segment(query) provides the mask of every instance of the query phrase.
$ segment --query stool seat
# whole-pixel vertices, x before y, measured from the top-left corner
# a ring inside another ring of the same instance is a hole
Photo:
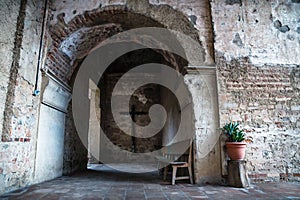
[[[187,165],[189,163],[185,162],[170,162],[171,165]]]

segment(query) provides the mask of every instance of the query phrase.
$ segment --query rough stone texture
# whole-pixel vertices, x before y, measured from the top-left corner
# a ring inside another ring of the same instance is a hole
[[[296,30],[299,25],[300,11],[300,4],[298,4],[283,0],[275,2],[263,1],[238,1],[214,0],[211,2],[212,12],[212,18],[214,26],[215,41],[215,50],[224,53],[225,59],[230,60],[236,57],[249,57],[250,61],[255,64],[273,63],[276,64],[300,64],[300,37]],[[234,43],[235,35],[239,33],[241,41],[244,45],[237,45],[240,43]],[[292,36],[294,40],[287,39]]]
[[[48,19],[43,51],[46,55],[46,61],[42,60],[42,67],[50,71],[66,83],[72,83],[72,76],[76,71],[82,60],[97,44],[83,43],[89,40],[96,43],[122,30],[138,27],[148,26],[165,27],[181,31],[200,42],[205,51],[199,51],[199,57],[204,57],[205,64],[212,64],[214,55],[217,68],[217,80],[212,76],[203,76],[199,74],[187,74],[185,78],[193,99],[191,106],[195,112],[181,112],[185,117],[194,123],[196,139],[195,150],[195,172],[199,182],[211,181],[220,178],[220,174],[226,174],[224,167],[225,159],[222,143],[214,143],[217,134],[216,128],[229,120],[240,121],[249,135],[253,137],[254,142],[248,145],[246,158],[248,170],[251,178],[258,180],[299,180],[299,152],[300,72],[299,68],[300,60],[299,2],[295,0],[285,1],[249,1],[227,0],[202,1],[194,0],[150,0],[150,4],[145,0],[116,0],[90,1],[83,6],[82,1],[71,1],[49,1]],[[35,83],[35,78],[43,15],[43,2],[35,0],[1,2],[1,17],[0,44],[1,48],[0,71],[0,128],[3,141],[0,145],[0,193],[22,187],[34,183],[33,177],[36,149],[37,126],[39,118],[38,111],[40,98],[31,96]],[[68,115],[65,138],[64,173],[70,173],[83,167],[84,155],[87,155],[76,135],[72,120]],[[219,96],[207,92],[204,86],[203,77],[214,90],[217,81],[219,88]],[[72,44],[78,33],[81,37],[74,51]],[[219,98],[219,119],[213,106]],[[202,150],[209,150],[204,155]]]
[[[12,64],[12,59],[14,44],[14,39],[16,28],[18,13],[20,5],[20,2],[16,1],[7,1],[2,3],[1,4],[1,13],[0,22],[2,26],[0,33],[0,52],[2,56],[0,58],[0,95],[0,130],[2,130],[3,120],[7,89],[7,85],[9,78],[10,73],[10,68]]]
[[[187,69],[187,73],[184,78],[192,97],[192,104],[195,116],[187,117],[183,118],[186,120],[194,120],[195,143],[194,166],[195,179],[196,183],[221,183],[221,153],[219,139],[219,133],[218,129],[219,125],[217,102],[217,86],[215,81],[216,77],[216,72],[214,67],[202,67],[194,68],[191,66]]]
[[[210,5],[209,1],[205,0],[179,0],[175,1],[171,0],[149,0],[149,3],[156,5],[166,4],[177,10],[181,12],[186,16],[195,16],[196,18],[196,23],[193,23],[193,18],[195,17],[189,17],[190,21],[194,24],[194,26],[197,30],[201,43],[203,46],[205,50],[205,60],[206,64],[212,64],[214,59],[214,50],[213,43],[214,43],[211,20],[211,16]]]
[[[48,39],[50,44],[45,68],[52,71],[54,74],[65,82],[70,82],[73,73],[83,57],[102,40],[115,34],[121,29],[126,30],[133,28],[146,27],[165,27],[180,31],[198,41],[199,41],[199,35],[192,23],[185,15],[169,6],[164,4],[160,5],[152,5],[145,1],[127,1],[126,6],[123,1],[115,1],[108,5],[106,1],[99,1],[101,7],[94,3],[89,4],[84,13],[81,4],[77,2],[76,4],[72,1],[67,1],[60,3],[53,1],[50,6],[51,12],[49,12],[49,30]],[[212,63],[211,55],[212,53],[212,46],[208,51],[204,43],[205,55],[198,55],[205,57],[207,63]],[[81,50],[70,57],[68,54],[80,41],[86,41],[84,45],[80,45]],[[80,10],[78,15],[74,16],[73,11],[64,12],[68,6],[72,6],[73,10]],[[96,28],[107,25],[105,31],[93,33],[93,30],[102,30]],[[206,1],[205,5],[200,5],[202,11],[210,6]],[[208,36],[200,38],[201,41],[212,35],[211,31],[204,34]],[[206,20],[210,20],[209,12],[205,12]],[[65,47],[64,44],[71,40],[75,45],[70,44]],[[92,41],[95,35],[99,37],[96,43]],[[78,33],[83,33],[81,38],[76,39]],[[183,3],[182,9],[186,9],[187,3]],[[110,28],[107,23],[115,23]],[[205,30],[211,29],[210,23]],[[195,0],[194,5],[200,2]],[[201,16],[195,15],[196,17],[201,19]],[[204,30],[202,26],[200,30]],[[116,27],[116,25],[121,27]],[[83,54],[79,52],[84,52]]]
[[[279,180],[280,173],[293,174],[299,174],[299,147],[299,139],[300,125],[299,120],[300,112],[299,105],[300,101],[299,86],[299,68],[295,65],[282,65],[266,64],[263,66],[256,66],[250,63],[248,59],[236,59],[228,63],[224,57],[219,56],[217,60],[217,64],[219,72],[219,95],[220,121],[222,125],[230,120],[240,121],[247,135],[253,137],[253,143],[248,144],[246,155],[247,167],[250,174],[263,174],[264,179]],[[294,179],[298,179],[295,175]]]
[[[55,25],[58,21],[59,15],[63,13],[64,14],[63,16],[65,23],[68,23],[76,16],[84,14],[85,11],[93,10],[94,9],[104,7],[110,5],[124,5],[126,1],[124,0],[109,0],[91,1],[85,4],[85,6],[81,6],[83,1],[79,0],[75,0],[73,1],[63,1],[65,2],[57,1],[52,1],[52,10],[55,11],[51,13],[52,17],[50,17],[54,20],[51,20],[50,25]]]
[[[64,145],[63,166],[63,173],[64,175],[68,175],[72,174],[76,171],[81,170],[85,170],[87,167],[87,150],[85,146],[82,143],[78,135],[74,124],[72,112],[72,107],[70,102],[68,109],[65,120],[66,120],[65,132],[64,139]]]
[[[20,66],[20,55],[23,36],[24,30],[24,21],[26,14],[25,12],[26,8],[26,1],[21,1],[20,5],[19,14],[17,20],[15,35],[14,46],[12,51],[13,53],[12,57],[13,61],[10,68],[9,75],[9,82],[13,83],[17,83],[18,70]],[[10,139],[10,126],[11,118],[13,114],[13,104],[15,100],[14,98],[14,94],[16,90],[16,84],[8,84],[7,89],[7,91],[8,95],[6,95],[5,104],[4,116],[2,133],[3,131],[2,137],[2,141],[9,141]]]
[[[249,187],[250,185],[250,184],[246,168],[246,162],[244,161],[239,161],[229,160],[228,163],[228,184],[229,186],[238,187],[244,187],[242,188]]]
[[[131,126],[131,122],[125,123],[124,132],[119,128],[113,118],[111,111],[111,99],[113,98],[112,93],[113,90],[120,77],[115,75],[109,75],[106,79],[105,88],[104,93],[106,97],[101,107],[103,108],[101,111],[102,115],[101,119],[102,127],[104,132],[111,141],[122,149],[129,151],[133,151],[132,146],[132,141],[131,136],[127,135],[130,131]],[[128,94],[128,90],[132,86],[123,84],[122,87],[122,94],[117,94],[118,96],[122,95],[126,96],[129,95],[133,95],[128,106],[126,101],[122,104],[118,104],[119,111],[122,112],[130,111],[132,105],[134,105],[137,112],[149,112],[149,109],[152,105],[160,103],[160,91],[158,85],[147,85],[141,88],[133,94]],[[157,133],[155,136],[148,138],[137,138],[136,141],[136,152],[139,152],[143,153],[147,152],[151,152],[157,149],[161,146],[161,140],[162,142],[161,134]],[[150,124],[150,119],[148,114],[141,115],[135,115],[136,124],[139,126],[144,126]],[[137,77],[132,77],[127,81],[132,84],[141,78],[138,75]],[[141,133],[139,127],[135,127],[135,134],[139,137],[138,134]],[[154,80],[154,78],[148,77]],[[123,121],[127,118],[125,118],[121,121]]]
[[[7,96],[1,93],[1,99],[3,98],[6,103],[3,126],[1,130],[2,140],[0,149],[1,158],[0,165],[3,170],[0,179],[1,184],[0,189],[0,193],[22,187],[33,183],[33,178],[37,128],[38,112],[39,99],[31,95],[33,91],[35,82],[35,76],[40,35],[41,31],[42,12],[43,2],[33,1],[27,1],[1,2],[1,13],[5,14],[4,21],[7,17],[9,23],[0,23],[7,28],[2,29],[5,33],[1,39],[5,39],[0,43],[8,53],[2,53],[1,57],[4,62],[1,63],[1,92],[8,92]],[[18,16],[18,20],[16,22],[16,16]],[[15,43],[13,47],[11,41]]]
[[[66,39],[60,44],[59,49],[61,51],[66,55],[68,56],[71,61],[71,66],[75,60],[76,59],[81,59],[87,55],[93,46],[93,45],[90,44],[97,44],[104,40],[101,36],[100,38],[99,35],[104,32],[113,32],[110,34],[113,34],[121,31],[120,27],[119,25],[111,24],[107,24],[105,25],[95,26],[91,28],[84,27],[73,33]],[[105,36],[103,37],[107,37],[109,36]],[[86,39],[89,38],[89,40]]]

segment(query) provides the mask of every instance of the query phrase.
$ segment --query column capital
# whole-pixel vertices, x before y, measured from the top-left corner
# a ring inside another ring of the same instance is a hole
[[[203,75],[215,75],[216,73],[216,66],[214,65],[209,65],[195,66],[189,65],[184,68],[185,74],[189,74],[192,75],[196,74]]]
[[[43,73],[42,76],[41,99],[41,103],[45,105],[60,111],[64,113],[67,113],[67,107],[71,99],[71,89],[65,84],[57,78],[51,74],[49,73]]]

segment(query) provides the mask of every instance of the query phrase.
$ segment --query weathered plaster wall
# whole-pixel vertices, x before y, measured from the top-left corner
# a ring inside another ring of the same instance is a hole
[[[32,183],[33,177],[38,114],[39,98],[33,97],[32,94],[34,87],[40,37],[43,6],[43,2],[39,1],[6,1],[1,3],[1,27],[1,84],[1,111],[1,131],[2,141],[0,144],[0,193],[23,187]],[[5,112],[2,111],[5,106]]]
[[[162,87],[160,92],[161,98],[161,104],[165,109],[167,113],[167,117],[166,120],[165,125],[162,130],[162,145],[165,146],[170,142],[171,142],[175,135],[178,131],[179,125],[181,123],[180,106],[177,101],[176,96],[167,89]]]
[[[177,1],[165,0],[150,0],[150,6],[147,1],[122,0],[106,1],[90,1],[83,6],[81,1],[50,1],[47,41],[49,51],[45,68],[51,69],[62,80],[69,83],[77,58],[82,59],[91,48],[85,43],[80,43],[81,50],[74,60],[63,53],[63,41],[78,30],[84,31],[82,27],[88,26],[93,27],[86,32],[100,33],[96,43],[120,31],[118,24],[98,26],[97,17],[104,16],[108,19],[127,9],[159,21],[163,26],[180,30],[193,36],[195,29],[205,50],[205,62],[211,64],[214,56],[218,71],[220,122],[221,126],[230,119],[240,121],[255,142],[249,145],[247,152],[248,169],[253,178],[277,180],[281,178],[294,178],[299,175],[299,118],[300,106],[299,93],[300,35],[299,31],[300,5],[297,1],[254,1],[232,0],[214,1],[181,0]],[[33,183],[34,162],[36,144],[39,97],[31,96],[34,88],[36,68],[42,23],[43,2],[35,0],[1,1],[1,17],[0,44],[1,48],[0,69],[0,127],[2,139],[0,150],[0,193],[28,185]],[[65,169],[68,173],[79,168],[81,157],[73,154],[81,149],[75,150],[79,140],[75,136],[73,129],[67,129],[71,132],[66,134],[67,142],[65,146]],[[200,77],[192,77],[190,87],[197,113],[204,101],[199,97],[205,92],[197,87],[202,84]],[[196,114],[196,136],[201,140],[208,135],[203,134],[201,116]],[[218,159],[217,146],[212,146],[211,159],[202,162],[213,162]],[[160,23],[145,21],[137,22],[131,26],[147,24],[151,25]],[[218,174],[217,168],[213,167],[207,174],[213,173]],[[130,24],[125,22],[125,27],[129,28]],[[113,20],[123,20],[120,16]],[[209,23],[212,15],[213,24]]]
[[[37,149],[35,177],[35,182],[38,183],[58,177],[62,175],[63,161],[64,136],[64,128],[63,125],[65,124],[60,121],[64,121],[65,115],[61,112],[44,105],[41,105],[40,112],[41,112],[40,116],[40,120],[39,133],[37,141]]]
[[[61,176],[63,171],[64,138],[65,124],[65,119],[67,110],[67,106],[69,102],[70,98],[70,91],[61,86],[56,80],[44,74],[43,79],[43,91],[41,95],[41,100],[42,104],[40,105],[38,133],[36,150],[34,182],[37,183],[55,178]]]
[[[195,131],[194,158],[194,170],[196,183],[204,184],[207,183],[221,183],[222,172],[221,169],[221,152],[219,140],[219,131],[217,130],[219,126],[218,106],[217,97],[216,69],[210,66],[203,66],[196,68],[189,68],[185,77],[185,82],[187,85],[192,97],[191,105],[193,106],[194,114]]]
[[[202,51],[198,52],[200,58],[204,57],[206,63],[211,64],[213,55],[213,48],[212,29],[210,21],[210,9],[209,1],[181,1],[177,3],[174,1],[144,1],[129,0],[127,1],[105,1],[91,2],[84,9],[79,1],[66,1],[62,2],[56,1],[51,2],[49,18],[49,37],[52,44],[49,48],[48,57],[46,63],[46,67],[52,71],[65,82],[69,82],[73,73],[77,63],[77,59],[82,59],[91,49],[94,44],[119,31],[146,26],[152,26],[165,27],[177,30],[189,35],[195,39],[200,40],[204,49],[205,54]],[[97,36],[98,40],[94,42],[89,42],[93,40]],[[81,35],[77,40],[75,36]],[[109,25],[104,23],[115,23]],[[201,31],[198,32],[196,28]],[[67,8],[72,7],[72,9]]]
[[[300,4],[295,1],[235,1],[226,0],[222,1],[212,1],[212,18],[214,23],[216,62],[218,69],[220,124],[224,124],[230,120],[241,122],[242,126],[246,131],[247,135],[253,137],[253,143],[248,145],[246,158],[248,171],[252,179],[256,181],[265,180],[299,180],[300,125],[299,121],[300,111],[299,79],[300,47],[299,21],[300,17]]]
[[[266,64],[263,66],[255,67],[245,59],[233,60],[227,64],[224,57],[220,57],[217,61],[219,71],[220,91],[220,109],[221,123],[225,123],[231,119],[234,121],[240,121],[248,136],[253,137],[253,143],[248,144],[246,160],[248,161],[248,169],[253,178],[259,180],[269,179],[274,180],[278,180],[282,177],[291,175],[290,180],[299,176],[299,148],[300,150],[299,141],[300,125],[299,118],[300,114],[299,81],[299,68],[294,65],[276,65]],[[233,71],[239,73],[232,73]]]
[[[251,63],[256,64],[272,63],[277,64],[300,64],[300,26],[299,22],[300,14],[300,4],[293,0],[286,1],[282,0],[278,1],[271,1],[219,0],[213,0],[211,4],[212,6],[212,16],[214,25],[215,41],[215,50],[222,52],[227,60],[238,57],[249,57]]]
[[[100,90],[97,86],[93,81],[90,81],[89,86],[89,90],[90,110],[89,120],[88,141],[88,163],[99,163],[100,149],[100,137],[101,139],[100,130],[101,126],[100,125],[101,119],[100,98]]]
[[[66,82],[70,81],[74,69],[77,65],[76,59],[81,59],[86,56],[93,46],[90,41],[95,44],[114,34],[127,29],[133,28],[154,26],[159,27],[164,27],[180,31],[190,36],[195,39],[199,38],[205,50],[205,63],[212,63],[213,52],[211,24],[206,23],[210,20],[209,4],[208,1],[195,1],[187,2],[183,1],[177,5],[171,2],[172,6],[167,5],[165,2],[160,3],[156,2],[149,2],[146,0],[141,1],[131,0],[126,1],[122,0],[118,1],[95,1],[87,3],[86,7],[82,7],[82,4],[78,1],[51,1],[50,8],[48,26],[49,24],[49,37],[50,43],[48,55],[45,68],[49,69],[55,73],[61,79]],[[65,41],[72,35],[72,44],[64,47]],[[72,53],[77,55],[70,55],[70,50],[75,49]],[[78,34],[81,36],[77,39],[74,39]],[[196,29],[201,30],[200,35]],[[193,7],[195,10],[189,12]],[[198,12],[195,11],[199,8]],[[70,49],[67,51],[63,50]]]
[[[199,37],[202,45],[205,50],[205,61],[208,65],[209,64],[213,63],[214,55],[214,44],[212,26],[211,21],[211,17],[210,4],[208,0],[175,0],[177,1],[171,0],[149,0],[149,3],[155,5],[168,5],[172,7],[172,8],[181,12],[185,15],[197,30],[198,34]]]
[[[0,62],[1,67],[0,68],[0,99],[0,130],[2,130],[3,120],[7,89],[7,85],[9,81],[9,73],[12,63],[13,56],[14,42],[15,35],[17,22],[18,12],[20,8],[20,2],[16,1],[7,1],[7,3],[1,3],[1,15],[0,22],[2,26],[0,33],[0,43],[1,47],[0,49],[1,53]]]

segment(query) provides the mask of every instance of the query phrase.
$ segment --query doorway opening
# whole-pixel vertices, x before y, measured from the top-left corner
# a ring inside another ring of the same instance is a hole
[[[161,85],[155,83],[159,82],[158,79],[169,79],[163,75],[161,68],[156,68],[155,66],[146,68],[142,73],[133,73],[127,74],[129,71],[138,66],[149,63],[156,63],[165,65],[176,70],[181,69],[186,65],[186,61],[182,58],[176,55],[155,49],[145,48],[141,49],[129,52],[121,56],[109,65],[100,80],[97,87],[90,84],[89,88],[90,108],[88,150],[89,159],[87,165],[89,169],[98,169],[97,164],[102,164],[103,161],[110,161],[115,161],[108,164],[119,170],[129,171],[124,168],[133,168],[138,172],[140,167],[144,172],[146,167],[148,171],[157,171],[157,161],[146,154],[159,150],[173,139],[178,130],[181,118],[180,106],[175,94],[167,88]],[[163,124],[161,129],[150,137],[143,137],[143,128],[151,123],[149,112],[152,106],[160,103],[164,108],[167,116],[156,116]],[[120,101],[115,105],[120,115],[123,124],[121,129],[115,120],[112,109],[113,100],[115,96],[122,98],[126,96],[130,96],[130,102]],[[153,83],[143,85],[131,94],[131,89],[135,83],[142,79],[150,79]],[[115,86],[126,73],[126,81],[121,84],[121,91],[114,93]],[[125,156],[114,153],[115,148],[119,148],[124,151],[129,152]],[[103,137],[107,137],[112,144],[111,149],[107,148],[103,142],[105,141]],[[137,160],[136,154],[144,154],[145,159]],[[99,134],[100,125],[104,135]],[[166,60],[165,56],[172,57],[172,59]],[[176,60],[175,64],[170,62],[169,60]],[[134,160],[134,165],[128,160]],[[130,115],[130,121],[126,120]],[[97,111],[92,111],[95,107]]]

